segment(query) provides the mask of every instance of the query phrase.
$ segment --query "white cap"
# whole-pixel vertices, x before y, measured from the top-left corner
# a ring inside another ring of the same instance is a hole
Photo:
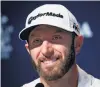
[[[26,24],[24,29],[20,31],[19,36],[20,39],[23,40],[27,40],[30,30],[34,29],[35,26],[43,24],[48,25],[55,26],[61,28],[70,32],[74,32],[78,35],[80,35],[78,22],[77,21],[73,14],[65,7],[63,5],[57,4],[47,4],[43,5],[37,8],[31,12],[28,16],[26,20]]]

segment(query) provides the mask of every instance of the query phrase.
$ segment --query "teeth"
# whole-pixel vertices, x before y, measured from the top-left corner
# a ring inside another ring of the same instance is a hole
[[[53,61],[54,62],[58,59],[55,58],[51,60]]]
[[[51,61],[44,61],[44,63],[51,64],[53,62]]]
[[[58,59],[55,58],[51,60],[45,60],[44,63],[51,63],[56,61]]]

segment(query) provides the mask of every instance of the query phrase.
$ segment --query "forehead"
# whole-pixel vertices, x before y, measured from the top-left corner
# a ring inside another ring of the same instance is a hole
[[[46,25],[39,25],[33,29],[30,33],[30,35],[33,34],[33,35],[37,33],[43,33],[41,32],[46,33],[55,33],[64,32],[68,32],[65,30],[54,26]]]

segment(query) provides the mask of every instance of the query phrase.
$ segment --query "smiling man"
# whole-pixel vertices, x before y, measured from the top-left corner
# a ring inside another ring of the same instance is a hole
[[[37,8],[29,14],[26,21],[26,25],[24,29],[19,33],[19,38],[22,40],[26,40],[26,42],[25,46],[32,59],[32,62],[40,77],[40,78],[37,79],[31,82],[24,85],[22,86],[25,87],[68,87],[99,87],[100,85],[100,80],[88,74],[84,71],[76,64],[75,60],[76,56],[80,51],[83,41],[83,36],[80,34],[78,22],[77,21],[73,14],[65,7],[63,5],[57,4],[46,4]]]

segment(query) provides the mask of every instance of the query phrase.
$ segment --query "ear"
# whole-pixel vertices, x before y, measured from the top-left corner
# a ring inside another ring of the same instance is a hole
[[[29,54],[30,54],[29,48],[29,44],[27,43],[26,42],[25,47]]]
[[[75,54],[77,55],[80,51],[81,48],[83,44],[83,36],[81,34],[80,36],[76,36],[75,39]]]

